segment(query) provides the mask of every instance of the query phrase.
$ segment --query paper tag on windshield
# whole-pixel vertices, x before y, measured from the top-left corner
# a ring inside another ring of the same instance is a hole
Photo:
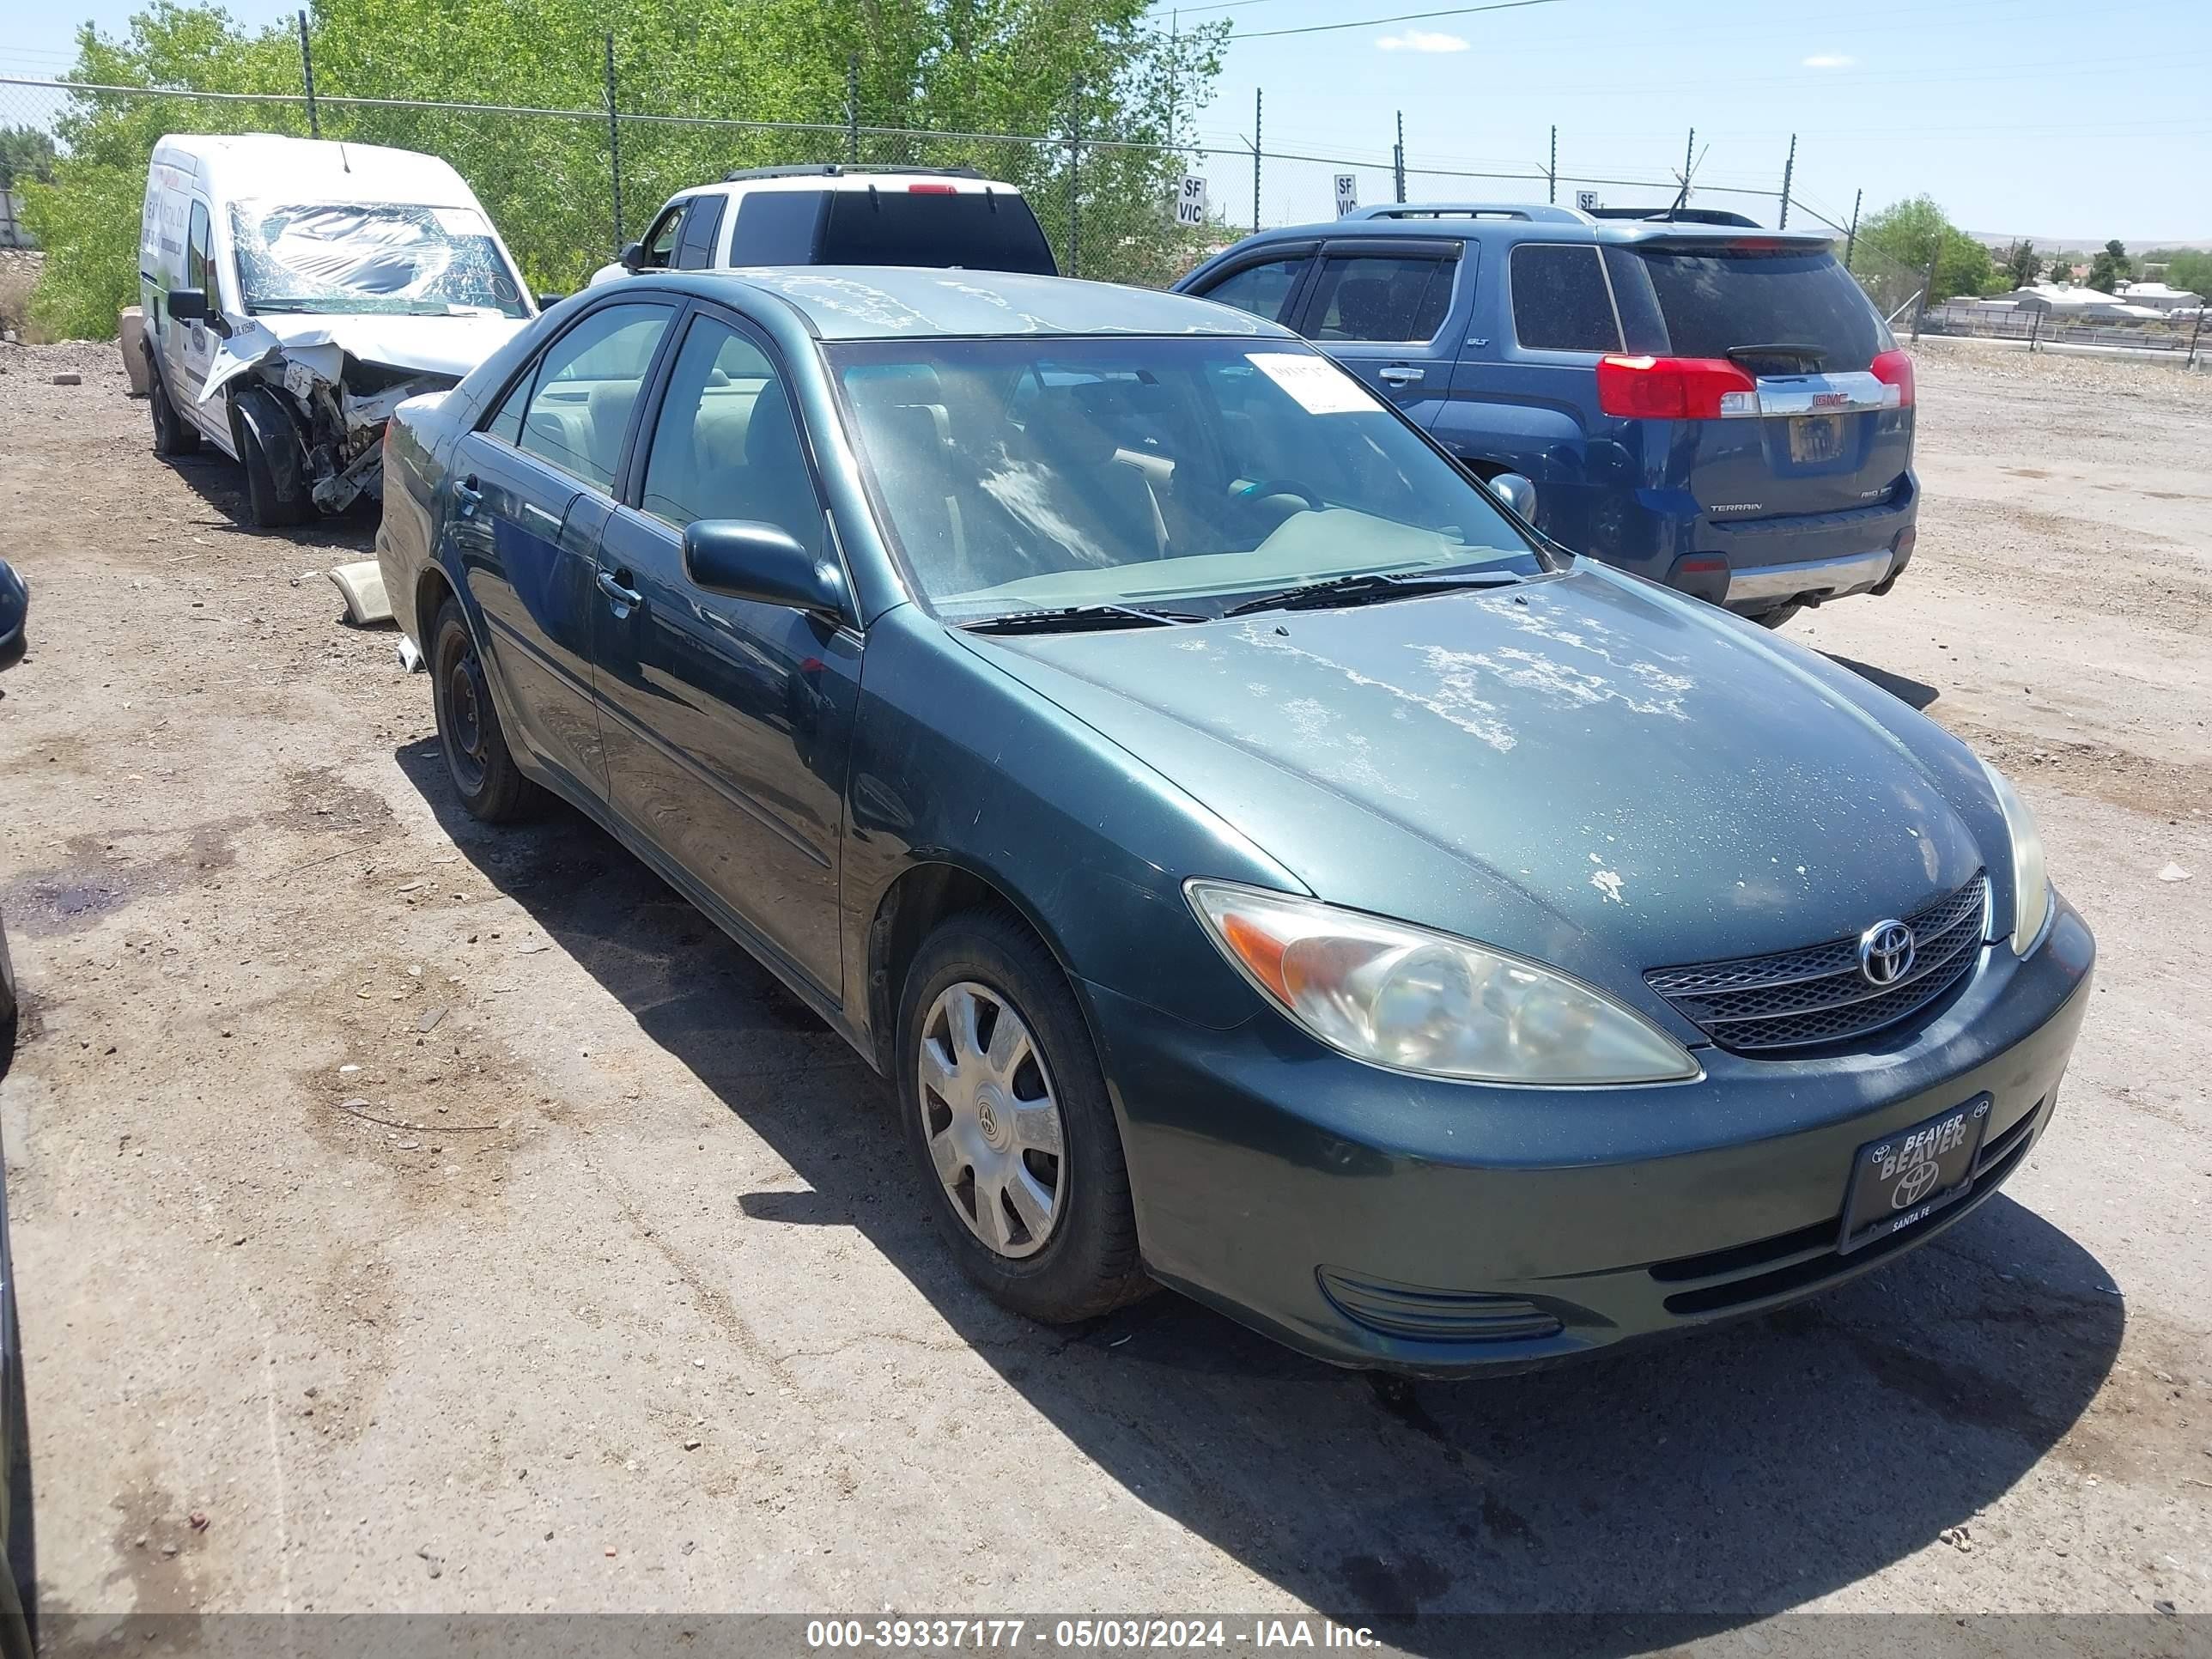
[[[474,236],[485,234],[484,223],[481,216],[472,209],[460,208],[432,208],[431,212],[439,228],[449,236]]]
[[[1319,414],[1373,412],[1376,403],[1360,384],[1324,357],[1305,354],[1253,352],[1246,354],[1248,360],[1283,389],[1308,413]]]

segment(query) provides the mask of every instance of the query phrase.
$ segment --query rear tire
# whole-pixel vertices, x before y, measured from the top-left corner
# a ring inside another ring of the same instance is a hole
[[[1804,608],[1801,604],[1791,603],[1748,615],[1747,619],[1769,629],[1778,629],[1794,618]]]
[[[458,600],[448,596],[438,611],[432,628],[428,660],[437,730],[449,777],[466,811],[483,823],[513,823],[534,816],[544,806],[544,791],[520,773],[505,738],[476,646]]]
[[[897,1024],[897,1078],[906,1133],[940,1231],[966,1276],[1003,1306],[1039,1322],[1064,1325],[1098,1316],[1143,1297],[1153,1287],[1143,1270],[1120,1133],[1090,1030],[1056,962],[1025,923],[1006,910],[964,911],[945,922],[923,943],[906,977]]]
[[[246,476],[247,518],[254,528],[282,528],[298,525],[308,517],[312,503],[302,494],[289,497],[281,493],[270,459],[252,425],[241,418],[234,423]]]
[[[145,352],[149,372],[149,408],[154,434],[153,450],[156,455],[166,459],[197,453],[201,446],[200,434],[177,411],[167,394],[164,378],[154,353],[149,349]]]

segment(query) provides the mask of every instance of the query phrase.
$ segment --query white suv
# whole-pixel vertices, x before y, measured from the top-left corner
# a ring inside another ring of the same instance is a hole
[[[642,240],[625,246],[617,260],[593,273],[593,285],[646,270],[797,264],[845,264],[955,267],[1056,276],[1056,264],[1042,229],[1018,188],[963,169],[872,168],[826,165],[739,170],[718,183],[680,191],[665,204]]]

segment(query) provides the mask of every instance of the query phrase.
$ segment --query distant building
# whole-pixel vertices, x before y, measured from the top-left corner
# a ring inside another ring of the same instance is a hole
[[[2175,289],[2160,281],[2140,281],[2119,284],[2116,296],[2131,306],[2139,306],[2162,313],[2195,310],[2204,305],[2204,296],[2191,291]]]
[[[2015,290],[2006,297],[2019,313],[2042,313],[2061,321],[2140,321],[2158,320],[2166,314],[2162,310],[2132,303],[2117,295],[2109,295],[2097,289],[2051,283],[2040,283]]]

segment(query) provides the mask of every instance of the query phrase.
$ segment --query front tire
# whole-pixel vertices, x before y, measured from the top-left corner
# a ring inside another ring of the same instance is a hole
[[[248,521],[258,529],[280,528],[297,526],[309,516],[311,504],[301,493],[287,496],[281,489],[267,452],[252,424],[240,418],[234,424],[246,477]]]
[[[928,1190],[938,1225],[966,1275],[1004,1307],[1043,1322],[1066,1324],[1096,1317],[1142,1297],[1152,1287],[1143,1270],[1120,1133],[1090,1030],[1056,962],[1029,928],[1008,911],[965,911],[944,923],[924,942],[906,978],[897,1027],[898,1079],[908,1140]]]
[[[177,410],[167,393],[166,383],[157,359],[149,349],[146,353],[149,373],[149,406],[154,436],[153,447],[155,455],[167,459],[197,453],[200,447],[200,434]]]
[[[483,823],[510,823],[532,817],[544,805],[543,791],[520,773],[507,742],[476,646],[458,600],[449,596],[439,609],[433,624],[428,656],[436,726],[448,775],[466,811]]]

